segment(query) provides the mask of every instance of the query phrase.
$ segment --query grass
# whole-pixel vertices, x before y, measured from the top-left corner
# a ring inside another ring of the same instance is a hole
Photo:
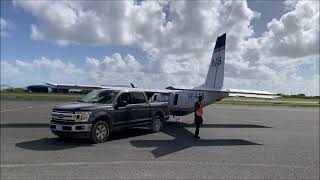
[[[229,97],[215,104],[232,105],[238,105],[261,106],[272,106],[295,107],[320,107],[319,98],[308,99],[304,98],[286,98],[282,97],[274,99],[262,99],[254,98],[234,97]],[[55,101],[75,101],[79,99],[83,95],[79,94],[74,94],[52,93],[15,93],[1,92],[0,96],[2,100],[32,100]]]
[[[0,98],[1,96],[1,100],[36,100],[55,101],[74,101],[79,99],[82,95],[76,94],[70,94],[54,93],[56,94],[50,93],[1,93]]]
[[[262,101],[260,100],[269,101],[297,101],[314,102],[319,102],[320,100],[320,99],[315,97],[313,98],[304,98],[288,97],[281,97],[274,99],[268,99],[254,98],[238,97],[230,97],[223,99],[226,100],[239,100],[243,101],[244,100],[257,100]]]
[[[282,97],[274,99],[266,99],[250,98],[234,97],[230,97],[225,99],[215,104],[234,105],[243,105],[262,106],[274,106],[293,107],[320,107],[319,98],[310,99],[300,98],[284,98]]]

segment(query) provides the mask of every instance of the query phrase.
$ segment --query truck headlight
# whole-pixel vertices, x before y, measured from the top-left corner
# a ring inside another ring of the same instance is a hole
[[[88,121],[91,114],[91,112],[78,112],[74,113],[76,114],[76,121],[79,121],[84,122]]]

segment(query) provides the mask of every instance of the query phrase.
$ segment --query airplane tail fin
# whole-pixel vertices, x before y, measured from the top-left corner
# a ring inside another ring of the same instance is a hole
[[[225,54],[226,37],[226,33],[217,38],[217,39],[214,50],[212,56],[209,68],[205,82],[202,86],[203,87],[215,89],[222,89],[223,85],[224,77]]]

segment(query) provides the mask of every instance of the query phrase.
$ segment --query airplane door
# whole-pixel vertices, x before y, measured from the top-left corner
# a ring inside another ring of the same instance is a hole
[[[178,105],[179,95],[180,94],[175,94],[174,97],[174,101],[173,105],[175,106]]]

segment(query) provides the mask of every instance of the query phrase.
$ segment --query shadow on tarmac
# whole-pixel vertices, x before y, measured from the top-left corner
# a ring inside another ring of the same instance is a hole
[[[157,158],[173,153],[192,147],[197,146],[229,146],[252,145],[263,145],[257,143],[244,140],[240,139],[195,139],[193,136],[194,134],[184,128],[187,127],[194,127],[194,125],[190,124],[175,122],[167,122],[167,127],[162,132],[175,138],[171,140],[134,140],[129,142],[133,145],[138,148],[154,147],[156,148],[150,152]],[[201,128],[269,128],[271,127],[257,125],[243,124],[204,124]]]
[[[194,127],[194,125],[185,123],[177,122],[167,122],[166,127],[162,132],[170,136],[174,137],[174,139],[168,140],[133,140],[129,141],[132,146],[139,148],[153,147],[156,148],[150,152],[157,158],[192,147],[197,146],[229,146],[252,145],[262,145],[260,144],[240,139],[197,139],[193,138],[193,133],[186,129],[186,127]],[[41,138],[41,139],[17,143],[16,146],[17,147],[30,150],[43,151],[54,151],[75,148],[85,146],[95,146],[86,139],[72,139],[50,138]],[[145,135],[153,133],[150,129],[146,128],[133,128],[123,131],[114,131],[109,138],[109,142],[112,141],[131,138]],[[205,124],[200,128],[271,128],[266,126],[246,124]],[[48,128],[48,123],[28,123],[18,124],[11,123],[13,124],[1,124],[1,128]]]
[[[115,131],[112,132],[108,141],[112,141],[124,139],[128,139],[129,138],[141,136],[153,133],[150,128],[132,128],[128,129],[124,129]]]
[[[56,137],[58,138],[43,138],[36,140],[29,141],[18,143],[16,143],[16,147],[17,147],[30,150],[43,151],[53,151],[69,149],[86,146],[96,146],[87,139],[67,138],[60,138]],[[108,140],[108,142],[114,141],[116,140],[127,139],[133,137],[141,136],[153,133],[150,129],[142,128],[131,128],[133,129],[128,129],[124,131],[114,131],[110,136]],[[48,125],[45,126],[48,127]]]
[[[203,124],[202,123],[201,128],[272,128],[268,126],[267,126],[251,124]],[[182,122],[167,122],[166,125],[172,127],[195,127],[194,124],[189,124]]]

